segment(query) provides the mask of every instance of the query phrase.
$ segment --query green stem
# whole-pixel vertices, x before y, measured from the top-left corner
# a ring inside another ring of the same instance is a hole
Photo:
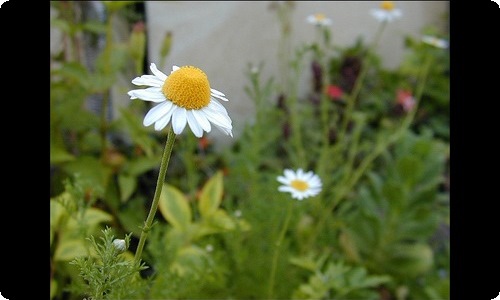
[[[292,214],[292,208],[294,203],[292,199],[288,206],[286,218],[281,231],[277,240],[275,246],[272,262],[269,285],[268,295],[268,299],[273,299],[273,295],[275,278],[278,258],[280,253],[280,249],[286,232],[287,231]]]
[[[103,159],[107,148],[107,132],[108,128],[107,119],[109,100],[110,89],[104,91],[101,106],[101,124],[100,128],[101,142],[101,155]],[[112,33],[112,22],[114,14],[110,11],[106,26],[106,45],[104,50],[105,54],[105,61],[104,68],[105,75],[110,76],[111,71],[110,62],[111,57]]]
[[[369,57],[370,53],[374,51],[379,41],[386,24],[386,22],[382,22],[371,45],[367,50],[367,52],[362,60],[360,74],[356,80],[355,85],[352,91],[348,97],[347,102],[346,110],[342,122],[340,132],[338,138],[339,145],[343,140],[345,136],[349,121],[350,121],[353,109],[365,78],[369,68]]]
[[[160,166],[159,174],[152,204],[147,218],[142,229],[141,235],[135,255],[135,262],[139,264],[141,257],[142,253],[147,237],[152,226],[153,220],[158,207],[159,201],[160,196],[165,179],[165,177],[170,158],[175,140],[175,135],[172,127],[170,127]]]

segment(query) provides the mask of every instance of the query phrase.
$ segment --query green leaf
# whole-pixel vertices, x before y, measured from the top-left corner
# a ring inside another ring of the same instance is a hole
[[[408,199],[407,198],[405,192],[401,183],[397,182],[394,180],[390,180],[385,183],[383,187],[383,194],[387,199],[390,205],[391,210],[392,209],[401,210],[404,206]]]
[[[67,215],[66,210],[58,201],[50,199],[50,244],[52,245],[53,240],[55,232],[59,229],[61,221],[64,215]]]
[[[417,244],[400,244],[394,247],[391,254],[389,256],[389,260],[387,266],[389,270],[403,277],[408,278],[415,277],[428,271],[434,263],[433,258],[433,252],[429,245],[421,243]]]
[[[192,218],[191,210],[187,199],[183,193],[173,186],[164,183],[162,191],[160,195],[159,204],[159,209],[164,218],[173,226],[182,230],[187,230]]]
[[[397,163],[397,167],[401,177],[407,184],[412,185],[415,183],[420,176],[423,170],[422,164],[416,157],[407,156],[400,159]]]
[[[50,286],[50,299],[53,299],[57,293],[57,291],[58,285],[57,280],[53,279],[51,279]]]
[[[110,214],[101,210],[100,209],[91,207],[87,209],[85,213],[83,218],[86,223],[90,227],[96,226],[97,225],[102,222],[110,222],[114,219],[113,218]]]
[[[70,33],[71,31],[71,29],[70,24],[66,21],[61,19],[55,18],[50,20],[50,25],[60,29],[61,30],[66,33]]]
[[[136,177],[120,174],[118,177],[118,183],[120,191],[120,198],[122,202],[126,202],[128,200],[135,190],[137,186],[137,181]]]
[[[74,218],[69,219],[66,226],[68,230],[78,230],[83,225],[88,230],[92,231],[102,222],[110,222],[114,219],[111,215],[99,209],[91,207],[86,210],[81,220],[78,220]]]
[[[160,161],[160,159],[156,157],[152,158],[146,157],[138,157],[138,158],[128,161],[124,168],[123,172],[133,176],[137,176],[141,174],[154,168],[155,168],[159,167]]]
[[[99,34],[100,33],[105,33],[107,28],[106,29],[106,25],[101,22],[95,21],[89,21],[83,24],[83,29],[87,31]]]
[[[87,251],[84,244],[83,240],[77,239],[66,240],[62,239],[59,243],[55,251],[54,256],[54,261],[70,261],[77,257],[82,256],[87,256]]]
[[[103,166],[99,160],[100,159],[90,156],[82,156],[77,159],[73,161],[67,163],[62,167],[67,173],[72,174],[80,174],[81,178],[89,181],[89,186],[94,186],[103,190],[106,185],[108,180],[111,173],[110,169]]]
[[[129,201],[125,205],[121,207],[118,213],[118,217],[121,223],[124,227],[126,231],[133,232],[134,236],[139,237],[141,233],[141,229],[138,227],[143,223],[146,218],[146,214],[144,210],[144,199],[139,197],[135,197]]]
[[[186,275],[194,271],[198,270],[202,270],[206,267],[208,258],[206,252],[200,248],[193,245],[189,245],[189,246],[181,248],[178,252],[174,263],[172,264],[171,269],[175,272],[180,276]]]
[[[63,148],[58,146],[52,146],[51,144],[50,151],[50,164],[57,164],[74,160],[76,158],[75,157]]]
[[[201,216],[203,217],[207,217],[211,215],[216,211],[220,204],[222,200],[223,192],[223,175],[221,171],[218,171],[215,175],[211,177],[203,187],[200,194],[200,199],[198,204]]]

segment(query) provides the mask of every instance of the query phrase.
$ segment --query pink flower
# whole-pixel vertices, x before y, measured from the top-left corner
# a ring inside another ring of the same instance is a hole
[[[326,91],[327,95],[333,100],[338,100],[342,98],[344,92],[343,91],[339,86],[335,85],[328,85]]]
[[[405,112],[409,112],[410,111],[415,107],[416,101],[412,95],[411,92],[404,90],[398,90],[396,99],[397,103],[398,104],[402,107]]]

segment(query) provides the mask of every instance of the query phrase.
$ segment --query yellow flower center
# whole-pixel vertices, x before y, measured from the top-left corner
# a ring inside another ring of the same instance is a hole
[[[303,191],[307,190],[309,186],[308,183],[302,180],[295,180],[291,181],[291,186],[297,190],[302,191]]]
[[[192,66],[183,66],[169,75],[166,80],[162,88],[162,91],[166,98],[168,99],[178,106],[188,109],[200,109],[207,106],[209,104],[211,95],[209,82],[205,73],[201,70]]]
[[[381,6],[380,4],[381,9],[383,9],[389,11],[390,11],[394,9],[394,5],[393,1],[382,1]]]
[[[320,13],[315,14],[314,16],[317,21],[321,21],[325,19],[326,18],[324,14]]]

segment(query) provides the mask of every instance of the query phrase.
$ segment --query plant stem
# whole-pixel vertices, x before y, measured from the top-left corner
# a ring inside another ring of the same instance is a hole
[[[100,126],[101,144],[101,155],[103,159],[106,153],[107,145],[107,134],[108,126],[107,121],[108,109],[110,94],[110,89],[103,92],[103,96],[101,106],[101,122]],[[105,56],[104,72],[108,76],[110,76],[111,70],[110,64],[112,44],[112,25],[114,13],[109,11],[109,14],[106,26],[106,45],[104,50]]]
[[[160,166],[159,174],[152,204],[147,218],[142,229],[141,235],[135,255],[135,262],[139,264],[141,257],[142,253],[147,237],[152,226],[153,220],[159,204],[159,200],[164,182],[167,169],[175,140],[175,135],[172,127],[170,127]]]
[[[281,231],[275,245],[270,276],[268,295],[268,299],[273,299],[273,295],[275,278],[278,258],[280,253],[280,249],[292,215],[292,208],[294,203],[292,199],[288,205],[286,218]]]
[[[348,97],[347,102],[346,110],[343,118],[340,131],[337,142],[340,143],[342,142],[345,136],[348,125],[351,118],[352,112],[357,98],[362,86],[362,84],[367,73],[369,68],[368,64],[369,60],[368,58],[370,54],[374,51],[379,41],[386,24],[386,22],[382,22],[370,47],[368,48],[364,58],[362,60],[360,73],[356,80],[354,87],[352,91]]]

